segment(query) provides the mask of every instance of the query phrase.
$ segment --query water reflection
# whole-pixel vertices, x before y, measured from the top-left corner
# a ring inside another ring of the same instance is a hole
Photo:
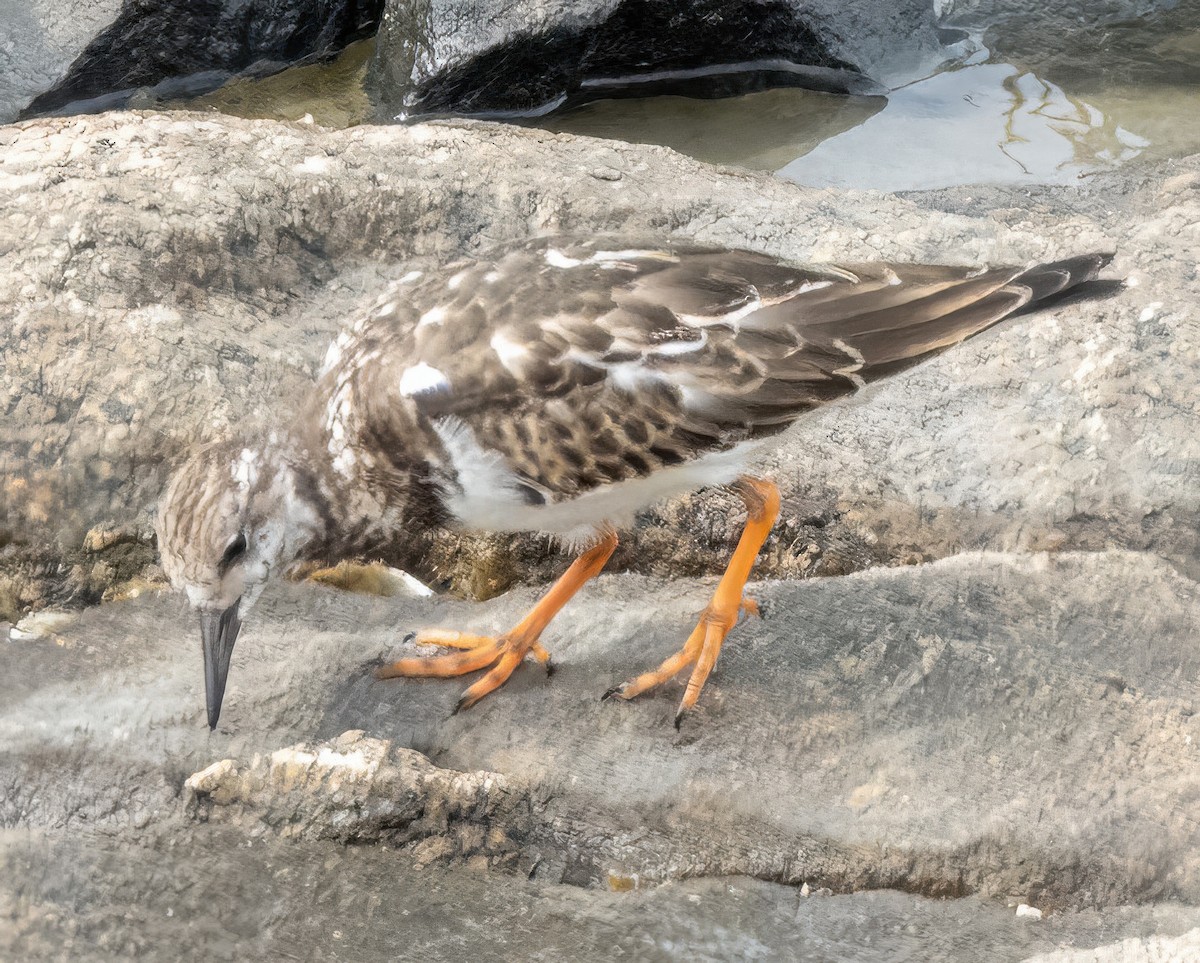
[[[1072,180],[1085,173],[1127,161],[1149,146],[1147,140],[1119,125],[1094,106],[1071,98],[1059,87],[1008,64],[979,64],[936,75],[891,93],[886,109],[851,130],[829,139],[778,169],[782,175],[812,185],[898,190],[931,188],[971,183],[1054,183]]]
[[[795,89],[775,89],[722,100],[705,100],[674,96],[599,101],[556,115],[529,122],[548,130],[662,145],[708,162],[774,171],[812,150],[823,141],[857,127],[884,107],[886,101],[880,97],[853,97]]]
[[[981,62],[990,55],[983,49],[973,62],[894,90],[887,98],[842,96],[797,89],[776,89],[720,100],[665,96],[597,102],[525,122],[548,130],[664,145],[705,161],[772,171],[809,185],[899,191],[986,182],[1012,184],[1062,183],[1148,154],[1158,159],[1200,152],[1200,71],[1195,61],[1200,32],[1152,22],[1131,27],[1124,37],[1075,38],[1080,50],[1059,50],[1052,57],[1025,60],[1006,49],[1007,62]],[[373,115],[363,83],[375,41],[356,43],[330,64],[295,68],[265,79],[235,81],[213,94],[174,106],[209,108],[250,117],[314,118],[319,124],[340,128],[368,121]]]

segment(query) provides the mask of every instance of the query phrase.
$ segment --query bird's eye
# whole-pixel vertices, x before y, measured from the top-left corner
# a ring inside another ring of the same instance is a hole
[[[240,556],[244,554],[247,548],[247,540],[244,532],[239,532],[226,548],[218,565],[218,572],[223,575],[228,569]]]

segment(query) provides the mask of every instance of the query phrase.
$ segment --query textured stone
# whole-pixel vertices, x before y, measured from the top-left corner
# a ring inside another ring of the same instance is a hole
[[[288,838],[330,839],[345,843],[368,841],[412,846],[414,863],[424,865],[437,860],[468,860],[478,856],[509,861],[515,858],[518,840],[530,830],[530,799],[500,774],[486,772],[458,773],[436,768],[423,754],[365,736],[359,729],[326,742],[285,747],[267,755],[257,754],[246,765],[223,759],[190,776],[184,783],[187,810],[195,820],[235,821],[244,829],[272,828]]]
[[[1132,938],[1092,949],[1065,949],[1037,955],[1028,959],[1023,963],[1190,963],[1200,957],[1200,929],[1193,929],[1177,937],[1158,936],[1141,938]]]
[[[611,877],[654,883],[694,876],[745,875],[840,893],[886,887],[943,898],[979,894],[997,903],[1037,907],[1047,920],[1067,910],[1174,901],[1200,906],[1200,842],[1191,812],[1200,784],[1196,768],[1200,600],[1197,584],[1146,552],[965,555],[930,564],[752,587],[769,617],[745,622],[728,641],[718,671],[680,733],[671,726],[680,686],[625,704],[599,700],[606,688],[677,649],[712,586],[627,575],[602,576],[557,618],[544,640],[558,667],[551,678],[531,661],[504,688],[467,712],[450,715],[464,680],[373,681],[370,662],[417,648],[400,640],[421,626],[490,631],[512,625],[537,594],[526,588],[482,606],[444,600],[356,596],[309,584],[278,583],[250,614],[235,652],[221,728],[207,735],[196,624],[178,598],[152,597],[90,609],[54,641],[8,646],[0,688],[0,823],[44,830],[86,826],[122,834],[143,825],[166,835],[197,818],[236,827],[241,834],[404,847],[418,863],[483,855],[525,865],[540,880],[606,888]]]
[[[332,333],[390,277],[535,231],[620,231],[755,248],[798,260],[895,260],[1017,263],[1115,247],[1113,273],[1137,284],[1108,299],[1070,304],[1018,319],[856,399],[820,410],[787,434],[769,464],[785,486],[785,518],[764,553],[763,571],[788,575],[835,574],[874,565],[936,558],[963,548],[1011,550],[1123,547],[1155,551],[1193,572],[1200,545],[1200,440],[1194,431],[1200,351],[1194,247],[1200,203],[1189,179],[1200,158],[1015,196],[1010,189],[976,187],[898,197],[810,190],[762,175],[711,168],[661,149],[471,123],[326,131],[303,126],[184,115],[120,114],[0,127],[0,301],[13,306],[12,324],[0,332],[0,410],[8,415],[0,429],[0,565],[22,609],[55,597],[100,598],[96,562],[111,565],[115,584],[134,578],[153,558],[148,525],[168,461],[190,443],[266,419],[308,384]],[[616,567],[693,574],[717,569],[737,528],[732,499],[714,492],[655,509],[614,558]],[[502,591],[523,575],[548,576],[562,564],[544,540],[466,539],[448,534],[420,544],[398,543],[388,560],[427,580],[484,597]],[[96,526],[109,533],[99,555],[78,548]],[[597,168],[621,173],[618,179],[596,179]]]
[[[1012,910],[975,898],[936,901],[888,890],[800,899],[790,887],[749,878],[699,879],[614,893],[542,883],[440,863],[421,871],[388,850],[298,840],[246,839],[234,829],[204,827],[202,831],[177,830],[169,840],[115,839],[88,832],[50,838],[24,829],[0,833],[0,955],[15,960],[161,961],[243,959],[339,959],[384,963],[406,958],[448,963],[471,959],[520,963],[533,960],[609,961],[616,958],[671,963],[684,955],[702,961],[804,959],[810,963],[959,963],[969,960],[1010,963],[1063,946],[1094,946],[1114,939],[1114,933],[1178,935],[1197,925],[1198,911],[1184,906],[1059,914],[1033,927],[1013,917]]]

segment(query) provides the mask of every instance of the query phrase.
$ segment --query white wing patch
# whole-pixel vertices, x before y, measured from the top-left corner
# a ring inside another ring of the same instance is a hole
[[[417,323],[417,328],[432,325],[439,325],[444,322],[446,315],[446,308],[437,306],[423,313]]]
[[[668,252],[653,250],[639,250],[631,249],[615,251],[602,250],[595,252],[584,260],[573,258],[554,248],[549,248],[544,255],[545,262],[554,268],[571,268],[590,263],[598,266],[603,269],[611,269],[629,265],[631,261],[644,260],[654,260],[669,263],[678,263],[679,257]]]
[[[703,316],[683,314],[676,314],[680,321],[692,327],[701,328],[716,325],[723,325],[731,327],[736,333],[739,329],[738,324],[740,320],[757,311],[764,305],[755,290],[754,296],[748,303],[726,314],[714,316]]]
[[[628,394],[635,394],[645,385],[657,383],[666,380],[663,373],[647,365],[642,357],[635,360],[616,363],[607,365],[607,377],[613,387]]]
[[[833,373],[847,378],[858,388],[862,388],[866,383],[864,378],[857,373],[865,366],[865,359],[862,353],[842,339],[834,339],[833,346],[851,358],[853,363],[833,370]]]
[[[604,526],[620,526],[630,521],[639,510],[662,500],[709,485],[724,484],[736,479],[763,443],[747,442],[724,451],[714,452],[684,464],[662,469],[649,475],[599,487],[569,500],[530,505],[522,495],[523,485],[498,452],[481,446],[471,429],[457,418],[444,418],[433,424],[456,474],[458,489],[447,498],[447,506],[466,527],[492,531],[539,531],[556,535],[571,543],[585,543],[593,533]]]
[[[580,260],[572,258],[553,248],[549,248],[545,253],[544,257],[547,264],[553,267],[560,268],[571,268],[584,263]]]
[[[519,377],[521,363],[528,355],[528,348],[506,336],[503,331],[497,331],[490,340],[490,345],[504,367],[511,373]]]
[[[341,363],[344,353],[350,346],[353,340],[350,331],[342,331],[329,345],[321,370],[322,377]]]
[[[400,394],[406,397],[413,397],[434,392],[449,391],[451,387],[450,381],[444,373],[422,361],[415,365],[406,369],[401,376],[399,384]]]
[[[246,490],[257,482],[259,471],[260,458],[259,454],[248,448],[244,448],[240,453],[238,458],[231,467],[231,476],[241,489]]]
[[[654,260],[669,263],[678,263],[679,257],[664,251],[627,249],[619,251],[597,251],[588,259],[603,267],[636,260]]]
[[[806,281],[797,289],[793,292],[789,292],[785,296],[778,299],[776,303],[784,300],[788,300],[798,295],[825,288],[831,286],[834,282],[830,280],[822,280],[820,281]],[[888,283],[900,283],[897,277],[895,282]],[[893,276],[895,272],[890,272]]]
[[[708,332],[702,328],[700,332],[700,337],[692,340],[676,339],[665,341],[651,348],[650,353],[657,356],[668,357],[685,354],[701,350],[708,343]]]

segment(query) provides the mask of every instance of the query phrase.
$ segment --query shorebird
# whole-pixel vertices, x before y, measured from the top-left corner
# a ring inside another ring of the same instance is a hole
[[[497,532],[534,531],[555,534],[581,554],[514,628],[494,638],[432,629],[416,639],[461,651],[398,660],[376,675],[449,677],[487,669],[458,701],[464,709],[499,687],[528,655],[547,663],[540,636],[565,603],[604,566],[617,544],[617,530],[645,505],[706,486],[732,485],[744,500],[748,517],[727,569],[684,645],[658,666],[608,690],[604,698],[632,699],[691,668],[675,721],[696,703],[727,635],[743,612],[757,610],[743,587],[779,512],[780,496],[773,482],[750,473],[754,455],[803,413],[940,352],[1023,308],[1094,278],[1111,256],[1094,253],[1031,267],[970,268],[906,264],[795,265],[755,252],[608,238],[540,237],[429,273],[412,272],[389,288],[371,311],[353,321],[330,346],[317,389],[295,417],[266,435],[211,445],[194,452],[176,471],[161,502],[157,531],[164,570],[200,613],[209,726],[218,724],[231,655],[243,618],[268,579],[302,559],[358,555],[420,524],[447,523]]]

